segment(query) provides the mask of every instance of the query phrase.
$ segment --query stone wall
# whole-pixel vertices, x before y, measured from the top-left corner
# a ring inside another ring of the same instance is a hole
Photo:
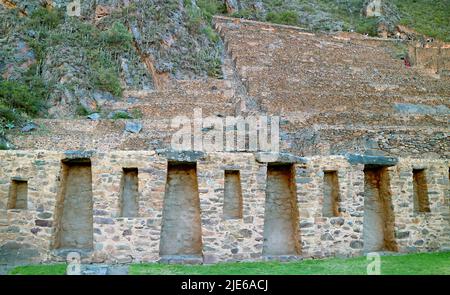
[[[409,51],[409,55],[413,64],[430,72],[444,76],[450,76],[450,45],[445,44],[443,45],[437,45],[425,47],[410,46]]]
[[[161,230],[164,219],[181,209],[198,213],[200,227],[201,239],[195,249],[205,264],[221,261],[258,260],[269,258],[264,252],[264,223],[267,216],[266,199],[276,186],[266,190],[267,183],[275,180],[267,174],[273,174],[274,165],[261,162],[253,153],[217,153],[205,154],[189,163],[196,162],[196,180],[191,172],[189,179],[197,181],[199,204],[191,209],[181,206],[175,208],[165,205],[170,195],[167,191],[171,172],[168,165],[174,160],[154,151],[121,151],[105,153],[63,153],[47,151],[1,151],[0,159],[0,264],[11,264],[65,260],[66,250],[56,243],[63,224],[60,214],[62,187],[68,187],[67,160],[73,161],[79,158],[90,160],[92,191],[92,248],[81,247],[80,251],[85,262],[99,262],[122,263],[148,261],[157,261],[161,259]],[[369,167],[368,162],[358,161],[342,156],[316,157],[303,158],[304,163],[290,163],[290,177],[282,177],[293,197],[290,206],[294,245],[297,253],[278,253],[304,257],[355,256],[364,254],[364,231],[371,231],[364,225],[365,207],[364,199],[366,194],[364,170]],[[397,252],[420,252],[444,250],[450,248],[449,197],[449,160],[437,160],[401,158],[397,162],[381,163],[384,177],[389,177],[389,182],[382,182],[390,192],[392,241]],[[124,168],[138,168],[138,213],[136,217],[121,217],[121,187]],[[240,171],[242,200],[242,218],[224,218],[225,171]],[[323,171],[336,171],[339,188],[339,197],[337,203],[337,216],[329,217],[323,216],[324,194],[327,189]],[[414,208],[414,198],[413,169],[425,169],[430,212],[417,212]],[[27,209],[7,209],[11,179],[27,179],[28,185]],[[189,202],[180,198],[187,196],[180,193],[175,195],[177,202]],[[188,232],[194,228],[188,224],[183,227]],[[89,177],[86,173],[84,184],[89,183]],[[71,210],[69,206],[63,206],[64,210]],[[287,198],[284,192],[280,196]]]

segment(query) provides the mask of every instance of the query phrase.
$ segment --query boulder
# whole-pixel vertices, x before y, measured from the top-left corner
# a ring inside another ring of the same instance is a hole
[[[142,129],[142,124],[138,122],[127,122],[125,126],[125,130],[132,133],[139,133]]]
[[[32,122],[28,123],[21,128],[21,132],[30,132],[34,130],[38,129],[39,126],[36,124]]]

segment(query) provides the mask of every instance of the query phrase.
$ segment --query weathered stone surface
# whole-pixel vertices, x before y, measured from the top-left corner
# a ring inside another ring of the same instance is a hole
[[[42,212],[37,215],[39,217],[37,218],[44,219],[48,219],[52,217],[52,213],[48,212]]]
[[[309,228],[314,226],[314,223],[310,222],[307,222],[303,221],[300,223],[300,227],[303,228]]]
[[[197,177],[197,170],[195,164],[188,163],[178,164],[169,164],[168,169],[167,181],[164,200],[163,217],[161,231],[160,256],[199,256],[202,252],[202,247],[200,205]]]
[[[58,224],[59,228],[57,235],[56,248],[60,248],[89,249],[93,248],[93,202],[92,179],[92,173],[91,162],[83,160],[82,162],[72,162],[64,164],[62,171],[61,188],[60,192],[64,195],[59,196],[62,200],[58,205],[58,213],[61,217]]]
[[[241,230],[240,231],[241,235],[245,238],[250,238],[252,236],[253,232],[251,230],[247,229],[243,229]]]
[[[396,234],[396,238],[398,239],[402,239],[407,238],[410,236],[410,232],[397,232]]]
[[[342,226],[345,222],[345,219],[341,217],[335,219],[331,219],[330,223],[334,225]]]
[[[364,245],[362,241],[351,241],[350,243],[350,247],[354,249],[362,249]]]
[[[52,221],[46,220],[35,220],[35,224],[36,226],[45,227],[52,227]]]
[[[77,150],[69,150],[64,152],[65,159],[62,160],[65,161],[69,161],[73,160],[78,161],[81,159],[88,159],[92,157],[95,153],[95,151]]]
[[[111,218],[98,217],[94,217],[94,222],[100,224],[114,224],[114,220]]]
[[[127,122],[125,126],[125,130],[132,133],[139,133],[142,129],[142,124],[138,122]]]
[[[366,251],[397,251],[397,246],[394,235],[395,224],[394,223],[394,213],[392,209],[392,202],[390,181],[390,177],[386,167],[375,166],[365,166],[364,171],[364,215],[363,232],[364,246]]]
[[[195,162],[199,160],[201,160],[205,158],[205,153],[200,151],[179,151],[163,149],[164,150],[157,150],[157,153],[162,156],[166,157],[167,159],[171,161],[184,162]]]
[[[108,271],[108,266],[89,265],[83,265],[81,270],[81,274],[84,275],[106,275]]]
[[[21,132],[28,132],[33,131],[38,129],[39,127],[38,125],[32,122],[28,123],[21,128]]]
[[[298,255],[300,248],[297,238],[298,230],[298,216],[294,190],[295,186],[292,182],[294,177],[292,165],[269,165],[267,169],[266,200],[265,204],[264,225],[264,234],[263,255],[267,256],[286,255]]]
[[[88,114],[87,118],[93,121],[96,121],[100,119],[101,117],[102,116],[98,113],[93,113],[89,115]]]
[[[14,241],[5,241],[7,242],[0,246],[0,264],[13,265],[28,263],[28,264],[37,262],[39,258],[39,250],[34,246],[30,244],[24,243],[18,243]]]
[[[421,104],[412,104],[402,103],[398,103],[394,105],[397,112],[410,114],[429,115],[435,115],[437,114],[442,115],[446,115],[450,114],[450,110],[447,106],[443,105],[433,106]]]
[[[287,153],[281,153],[261,152],[257,152],[259,153],[255,153],[255,160],[261,163],[274,163],[299,164],[303,164],[307,163],[307,159],[306,158]]]
[[[320,239],[323,241],[330,241],[334,240],[333,236],[329,233],[324,233],[326,234],[321,235]]]
[[[101,106],[108,102],[113,101],[115,100],[114,96],[111,93],[102,91],[96,91],[93,93],[93,97],[99,106]]]
[[[354,154],[347,154],[346,157],[351,164],[377,165],[382,166],[393,166],[397,164],[398,162],[398,158],[392,157],[377,156],[373,156]]]

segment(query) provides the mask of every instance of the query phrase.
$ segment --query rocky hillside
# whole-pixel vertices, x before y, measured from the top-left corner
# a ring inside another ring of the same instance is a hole
[[[219,14],[304,27],[311,30],[338,31],[355,31],[366,34],[393,37],[403,36],[399,25],[411,27],[421,34],[449,41],[450,0],[334,0],[260,0],[81,0],[80,15],[68,16],[67,6],[73,0],[0,0],[0,121],[0,139],[6,130],[21,127],[33,117],[70,118],[87,115],[100,110],[105,103],[120,100],[124,91],[143,90],[162,90],[173,81],[222,77],[223,43],[212,27],[212,16]]]

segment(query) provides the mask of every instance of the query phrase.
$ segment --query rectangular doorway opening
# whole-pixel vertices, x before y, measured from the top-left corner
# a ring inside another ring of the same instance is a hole
[[[224,219],[242,219],[242,206],[243,208],[242,192],[240,176],[240,172],[232,170],[225,170],[224,193],[224,205],[223,209]]]
[[[194,257],[201,257],[202,253],[202,238],[200,208],[200,202],[199,198],[196,163],[182,162],[168,162],[167,181],[166,181],[160,244],[160,256],[185,258]]]
[[[122,175],[120,193],[120,217],[137,217],[138,215],[139,188],[138,185],[138,168],[123,168]]]
[[[368,252],[377,251],[397,251],[394,233],[394,215],[392,207],[392,201],[391,197],[389,173],[386,166],[378,166],[366,165],[364,172],[364,217],[363,228],[364,250]]]
[[[61,249],[93,249],[93,204],[92,181],[92,172],[90,159],[77,159],[64,161],[63,160],[60,178],[60,189],[57,201],[57,206],[55,216],[57,226],[56,231],[56,239],[54,248]]]
[[[298,215],[295,180],[295,169],[293,164],[269,164],[267,168],[266,198],[265,205],[264,228],[264,234],[263,255],[269,256],[300,255],[298,223]]]
[[[18,179],[12,179],[9,191],[8,201],[7,208],[10,209],[27,209],[28,205],[27,206],[28,198],[28,183],[26,180]]]

